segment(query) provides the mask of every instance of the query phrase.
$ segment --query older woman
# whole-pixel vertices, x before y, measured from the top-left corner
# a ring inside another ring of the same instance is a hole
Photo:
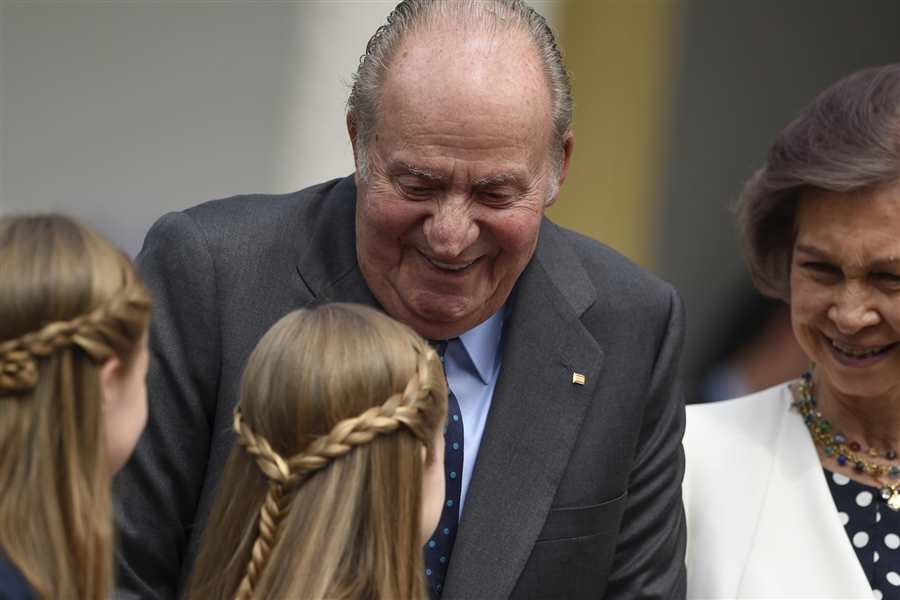
[[[805,376],[756,394],[722,403],[689,407],[685,443],[687,466],[684,488],[688,525],[688,597],[702,598],[900,598],[900,270],[900,64],[855,72],[822,93],[778,136],[765,164],[747,183],[737,208],[747,256],[756,287],[764,293],[784,299],[790,306],[793,331],[813,365]]]

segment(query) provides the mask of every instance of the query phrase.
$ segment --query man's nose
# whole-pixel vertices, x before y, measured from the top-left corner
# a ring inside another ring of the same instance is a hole
[[[845,286],[838,292],[828,312],[828,317],[842,334],[852,335],[865,328],[878,324],[881,319],[879,312],[873,304],[871,294],[860,286],[851,284]]]
[[[424,233],[431,251],[436,258],[445,259],[450,259],[458,257],[477,240],[479,233],[479,227],[472,215],[472,206],[468,199],[460,197],[449,197],[438,202],[432,215],[426,219],[424,226]]]

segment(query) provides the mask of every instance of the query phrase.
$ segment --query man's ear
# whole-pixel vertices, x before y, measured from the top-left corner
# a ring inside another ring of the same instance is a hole
[[[358,151],[357,147],[358,135],[358,130],[355,119],[352,113],[348,112],[346,116],[346,125],[352,148],[354,160],[354,166],[358,165]]]
[[[574,149],[574,133],[569,129],[564,136],[562,145],[563,155],[559,170],[555,193],[546,200],[545,208],[551,206],[556,200],[567,176],[568,171],[571,159]]]
[[[101,398],[104,410],[121,396],[122,364],[118,357],[114,356],[105,361],[100,368],[99,375]]]

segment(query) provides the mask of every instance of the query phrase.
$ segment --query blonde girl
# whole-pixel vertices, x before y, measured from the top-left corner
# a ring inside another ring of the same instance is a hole
[[[227,462],[189,586],[188,599],[372,598],[425,598],[422,547],[438,522],[444,494],[442,437],[446,412],[447,390],[440,360],[433,349],[413,331],[372,308],[349,304],[329,304],[294,312],[281,319],[262,339],[248,360],[234,422],[236,443]]]
[[[113,534],[110,495],[111,476],[128,458],[145,424],[147,412],[145,378],[148,363],[146,336],[151,302],[127,257],[97,234],[65,216],[0,217],[0,597],[58,599],[108,600],[113,588],[112,546]]]

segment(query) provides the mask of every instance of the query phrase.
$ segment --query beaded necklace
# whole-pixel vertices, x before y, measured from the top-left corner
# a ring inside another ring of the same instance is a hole
[[[792,386],[795,392],[794,408],[798,410],[808,428],[815,443],[821,446],[826,456],[832,458],[841,466],[849,465],[858,473],[865,473],[879,485],[881,497],[893,511],[900,511],[900,481],[890,484],[882,482],[882,478],[886,476],[893,480],[900,478],[900,468],[897,464],[883,465],[868,461],[865,457],[881,458],[893,461],[897,458],[897,452],[892,448],[883,453],[877,449],[869,447],[863,454],[862,447],[858,442],[850,440],[842,433],[835,430],[834,426],[818,412],[815,394],[815,388],[811,372],[806,372]]]

